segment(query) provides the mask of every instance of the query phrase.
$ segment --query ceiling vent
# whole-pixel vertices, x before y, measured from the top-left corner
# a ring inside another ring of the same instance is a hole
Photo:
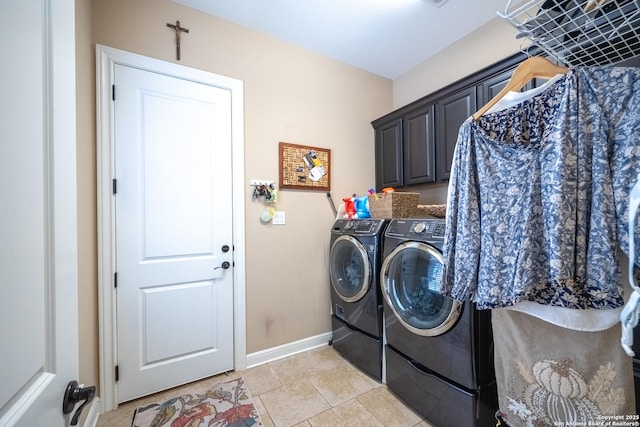
[[[431,3],[437,7],[440,7],[444,5],[448,0],[427,0],[427,2]]]

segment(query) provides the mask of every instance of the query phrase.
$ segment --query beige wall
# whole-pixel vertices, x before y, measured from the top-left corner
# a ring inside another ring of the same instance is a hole
[[[78,200],[77,204],[78,214],[78,287],[79,307],[78,313],[79,327],[80,363],[79,382],[89,385],[99,385],[98,309],[97,260],[97,215],[96,192],[95,95],[95,78],[94,51],[90,42],[92,38],[91,13],[91,0],[76,0],[76,48],[77,170],[78,181],[77,190]]]
[[[191,32],[183,35],[180,64],[241,80],[244,84],[246,215],[246,240],[247,352],[251,353],[331,331],[327,260],[330,228],[334,218],[325,192],[281,190],[277,208],[286,212],[286,226],[262,225],[258,219],[265,206],[251,198],[250,179],[278,180],[278,145],[280,141],[331,149],[331,193],[336,204],[344,196],[366,192],[374,183],[373,131],[370,122],[392,109],[392,81],[365,72],[180,5],[168,0],[77,0],[78,102],[79,247],[81,382],[97,385],[99,376],[96,211],[96,183],[94,51],[96,43],[175,63],[175,36],[165,23],[178,21]]]
[[[482,69],[518,52],[520,48],[521,40],[515,40],[516,30],[501,18],[496,17],[484,26],[452,45],[395,80],[393,84],[393,101],[394,109],[398,108]]]

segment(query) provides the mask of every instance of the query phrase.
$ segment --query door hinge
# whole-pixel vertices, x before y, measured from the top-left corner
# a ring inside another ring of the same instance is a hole
[[[113,84],[112,87],[112,100],[115,101],[115,84]]]
[[[117,180],[114,178],[112,181],[112,191],[114,195],[117,193]]]
[[[117,284],[118,274],[116,271],[114,274],[114,288],[117,288]]]
[[[119,367],[117,364],[115,367],[115,380],[116,382],[119,381]]]

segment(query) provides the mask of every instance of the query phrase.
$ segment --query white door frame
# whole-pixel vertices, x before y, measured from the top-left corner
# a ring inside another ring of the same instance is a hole
[[[114,176],[114,121],[112,95],[112,87],[114,83],[114,67],[116,63],[227,89],[231,92],[232,124],[232,174],[233,222],[234,268],[232,268],[234,284],[234,370],[245,370],[247,365],[246,346],[245,247],[244,220],[245,216],[244,183],[243,82],[238,80],[100,45],[96,45],[96,91],[97,161],[98,251],[99,321],[100,363],[100,395],[104,412],[117,408],[117,384],[115,380],[115,367],[117,360],[116,302],[114,285],[115,261],[115,209],[113,204],[112,183]]]

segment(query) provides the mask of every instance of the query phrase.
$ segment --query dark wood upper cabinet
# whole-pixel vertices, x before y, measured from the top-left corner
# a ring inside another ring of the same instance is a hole
[[[378,191],[386,187],[401,187],[434,182],[436,178],[435,159],[434,155],[435,145],[434,106],[430,105],[397,117],[393,116],[374,125],[375,129],[376,187]]]
[[[434,106],[426,106],[408,114],[404,118],[404,139],[403,143],[404,153],[404,179],[405,185],[413,185],[434,182],[436,178],[435,160],[433,155],[435,148]]]
[[[375,155],[376,187],[378,191],[385,187],[400,187],[445,182],[449,179],[456,144],[460,128],[464,121],[501,91],[508,82],[515,67],[529,55],[522,53],[518,53],[400,108],[372,122],[375,133]],[[536,86],[533,82],[524,89],[529,89]]]
[[[487,103],[497,95],[508,83],[511,77],[515,67],[508,69],[482,81],[478,86],[478,109]],[[536,78],[532,81],[527,83],[520,91],[524,91],[532,89],[545,81]]]
[[[402,187],[405,185],[403,176],[404,172],[403,161],[403,133],[402,129],[403,119],[399,118],[380,125],[375,131],[375,142],[376,164],[375,168],[376,184],[376,188],[378,191],[386,187]]]
[[[512,74],[513,70],[514,69],[510,69],[489,78],[485,81],[481,82],[478,89],[478,104],[484,105],[496,96],[507,84]]]
[[[448,181],[450,175],[454,152],[460,128],[464,121],[472,115],[477,109],[476,87],[472,86],[463,90],[458,91],[437,102],[436,107],[437,124],[436,133],[437,182]]]

